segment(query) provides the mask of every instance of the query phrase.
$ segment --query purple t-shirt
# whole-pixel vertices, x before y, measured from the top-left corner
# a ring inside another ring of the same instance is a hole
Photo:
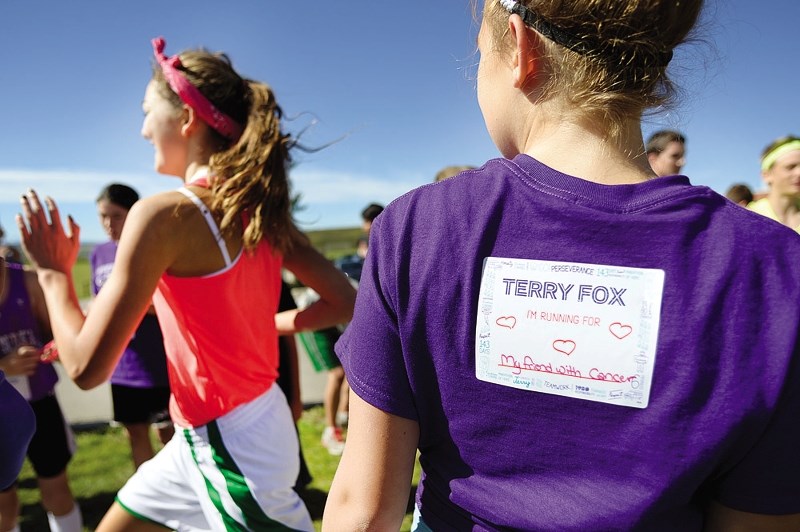
[[[161,387],[168,386],[167,366],[162,334],[157,319],[155,315],[146,314],[117,365],[110,380],[114,384],[138,388]],[[109,241],[94,248],[90,256],[90,260],[92,275],[92,292],[96,295],[109,277],[113,266],[117,249],[117,242]]]
[[[739,207],[705,187],[692,186],[685,176],[669,176],[634,185],[604,186],[560,173],[522,154],[513,160],[493,159],[483,167],[413,191],[394,201],[375,221],[353,320],[336,348],[352,388],[362,398],[381,410],[420,422],[419,450],[423,474],[416,497],[424,521],[435,530],[492,530],[504,527],[529,530],[701,530],[705,505],[712,499],[742,511],[777,514],[800,512],[800,426],[795,419],[800,407],[800,367],[798,363],[798,325],[800,321],[800,237],[788,228]],[[487,256],[664,270],[664,283],[648,407],[633,408],[505,386],[476,379],[476,328],[483,263]]]
[[[36,347],[42,347],[43,343],[38,324],[31,308],[31,302],[25,283],[25,273],[21,264],[6,263],[6,271],[8,275],[8,291],[4,299],[0,304],[0,357],[7,356],[18,347],[25,345]],[[36,401],[44,398],[53,393],[55,385],[58,381],[57,373],[50,363],[40,363],[33,374],[26,378],[22,376],[6,377],[30,401]]]

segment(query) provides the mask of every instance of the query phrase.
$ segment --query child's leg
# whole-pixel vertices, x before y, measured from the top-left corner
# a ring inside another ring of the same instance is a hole
[[[133,462],[136,469],[143,463],[153,457],[155,453],[150,438],[150,427],[148,423],[126,423],[124,426],[128,434],[131,448]]]
[[[169,400],[169,389],[165,387],[133,387],[112,383],[111,387],[114,411],[114,420],[124,425],[128,434],[134,464],[137,469],[140,465],[154,456],[155,452],[151,441],[150,426],[153,421],[170,420],[166,412]],[[169,430],[159,434],[162,443],[166,444],[171,437],[171,424],[169,424]]]
[[[333,368],[328,371],[328,378],[323,402],[324,402],[325,427],[321,439],[321,443],[328,451],[332,455],[336,456],[341,455],[344,449],[344,440],[336,421],[340,399],[341,388],[344,381],[344,372],[343,367],[339,366]]]
[[[122,507],[119,503],[115,502],[109,509],[99,524],[96,530],[98,532],[163,532],[168,529],[161,525],[136,518]]]
[[[336,422],[335,418],[337,413],[340,401],[340,394],[345,375],[342,367],[338,366],[329,370],[327,380],[323,401],[326,427],[332,427],[336,426]]]
[[[79,507],[73,497],[69,485],[66,470],[55,476],[46,478],[42,477],[37,478],[43,506],[47,511],[51,532],[80,532],[82,528],[82,519]]]
[[[55,532],[80,532],[82,528],[82,519],[79,508],[70,490],[66,470],[74,450],[74,435],[64,418],[57,400],[53,394],[44,398],[30,403],[36,416],[37,428],[28,450],[28,455],[37,477],[43,505],[47,512],[51,530]]]
[[[349,392],[350,388],[345,375],[341,386],[339,397],[340,398],[336,416],[336,425],[340,427],[345,427],[348,425],[349,417]]]
[[[4,491],[0,492],[0,532],[8,532],[16,527],[20,509],[19,501],[15,485]]]

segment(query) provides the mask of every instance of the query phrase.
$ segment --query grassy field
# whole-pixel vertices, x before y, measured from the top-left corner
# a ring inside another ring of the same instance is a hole
[[[128,442],[121,428],[102,427],[97,429],[78,431],[77,436],[78,449],[68,469],[71,487],[82,509],[86,530],[94,530],[107,509],[113,501],[116,492],[133,472]],[[319,442],[324,424],[322,407],[317,406],[306,410],[299,424],[301,442],[308,466],[314,479],[301,495],[310,512],[317,530],[321,528],[321,516],[339,458],[329,455]],[[21,530],[33,532],[48,529],[46,516],[40,504],[34,475],[30,466],[26,461],[18,486],[22,509]],[[409,531],[411,523],[411,505],[400,530]],[[414,486],[419,480],[418,466],[414,475]]]

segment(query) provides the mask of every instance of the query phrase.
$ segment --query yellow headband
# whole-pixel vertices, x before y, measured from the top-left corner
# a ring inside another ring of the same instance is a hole
[[[761,168],[763,172],[768,171],[781,156],[791,151],[800,150],[800,139],[792,140],[775,148],[764,156],[761,163]]]

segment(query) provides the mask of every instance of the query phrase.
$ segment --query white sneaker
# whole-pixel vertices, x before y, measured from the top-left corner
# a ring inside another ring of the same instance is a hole
[[[344,449],[345,442],[340,429],[337,427],[333,427],[327,426],[322,433],[321,441],[322,445],[328,450],[329,454],[336,456],[340,456]]]
[[[336,413],[336,422],[337,426],[342,427],[347,427],[349,419],[349,413],[345,411],[341,411]]]

